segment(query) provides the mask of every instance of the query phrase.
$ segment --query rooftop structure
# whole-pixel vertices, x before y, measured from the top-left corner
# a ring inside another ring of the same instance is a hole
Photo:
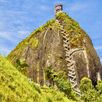
[[[59,12],[63,10],[63,5],[62,4],[58,4],[56,5],[55,6],[55,13]]]

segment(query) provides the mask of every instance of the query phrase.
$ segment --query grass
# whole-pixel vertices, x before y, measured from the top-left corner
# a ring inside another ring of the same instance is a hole
[[[37,84],[31,81],[26,77],[19,72],[7,59],[0,56],[0,102],[74,102],[74,101],[67,99],[68,98],[64,95],[65,94],[58,91],[59,90],[54,90],[53,88],[43,87],[41,87]]]

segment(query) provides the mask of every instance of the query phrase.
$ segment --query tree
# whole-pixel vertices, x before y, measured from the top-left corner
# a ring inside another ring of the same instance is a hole
[[[97,98],[98,101],[96,102],[102,102],[102,81],[98,81],[96,87],[98,96],[97,94],[98,97]]]
[[[26,75],[27,71],[28,64],[27,64],[25,59],[17,59],[16,62],[16,66],[18,70],[22,72],[22,73]]]
[[[64,92],[65,94],[65,96],[66,94],[68,98],[70,98],[75,99],[75,95],[73,91],[72,90],[70,82],[66,79],[63,71],[60,71],[56,72],[51,66],[47,68],[46,67],[46,71],[45,69],[47,79],[48,79],[54,83],[55,85],[56,83],[56,85],[60,91]]]
[[[81,95],[81,100],[83,100],[85,102],[97,102],[97,92],[94,87],[93,88],[92,81],[88,78],[84,77],[81,81],[80,85]]]

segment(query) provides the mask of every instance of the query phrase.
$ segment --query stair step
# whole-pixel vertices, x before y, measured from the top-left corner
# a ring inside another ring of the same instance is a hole
[[[69,54],[65,54],[66,59],[70,57],[70,55]]]
[[[71,63],[71,60],[70,59],[66,59],[65,58],[66,62]]]
[[[72,88],[77,88],[77,83],[76,83],[72,85]]]
[[[70,48],[70,45],[68,43],[67,46],[65,46],[65,48],[68,48],[69,51],[71,48]],[[64,47],[64,46],[63,47]]]
[[[70,49],[70,45],[67,43],[63,43],[63,46]]]
[[[71,60],[71,63],[67,65],[72,65],[73,64],[74,65],[75,64],[74,60]],[[73,67],[74,67],[74,66],[73,65]]]
[[[70,71],[68,71],[68,76],[74,79],[75,77],[76,79],[76,73],[70,73]]]
[[[71,62],[72,64],[72,60],[68,59],[65,59],[65,61],[66,61],[69,66]]]
[[[74,83],[75,80],[76,82],[76,76],[70,76],[72,75],[69,76],[68,74],[68,78],[70,78],[70,80],[73,80],[69,82]]]
[[[63,41],[63,42],[68,43],[70,42],[68,41],[70,40],[66,39],[64,40]]]
[[[71,63],[71,61],[70,60],[66,60],[67,63]]]
[[[71,57],[69,58],[72,59],[72,56],[70,56],[70,48],[69,51],[68,49],[69,53],[65,53],[65,57],[67,58]]]
[[[73,84],[77,83],[75,78],[73,79],[71,78],[69,79],[71,83],[71,84],[75,85]]]
[[[74,63],[70,63],[72,64],[67,64],[67,67],[70,67],[74,65]]]
[[[75,71],[74,66],[72,66],[68,68],[68,70]]]
[[[71,83],[74,87],[77,86],[77,80],[70,80]]]
[[[67,52],[65,53],[70,55],[71,51],[71,49],[70,47],[70,51],[65,51]]]
[[[65,48],[63,49],[67,52],[71,50],[69,48]]]
[[[74,73],[75,69],[72,67],[68,68],[69,71],[73,71]]]
[[[68,76],[71,80],[75,81],[76,80],[76,76],[71,76],[73,75],[68,74]],[[74,83],[74,82],[73,81],[73,83]]]
[[[66,32],[67,33],[63,33],[62,32],[63,36],[67,37],[68,40],[69,38],[70,37],[68,33]]]
[[[74,63],[72,56],[71,56],[67,54],[65,54],[65,59],[68,60],[72,60],[70,61]]]
[[[68,36],[69,35],[63,34],[63,38],[68,39],[69,39]]]
[[[70,43],[70,39],[68,38],[65,37],[67,36],[63,36],[63,42],[71,44]]]
[[[65,41],[63,41],[63,45],[67,45],[68,48],[71,49],[69,42]]]
[[[68,74],[68,76],[72,81],[70,82],[74,82],[76,80],[76,76],[71,76],[73,75]]]
[[[70,56],[71,58],[70,53],[71,48],[70,50],[65,52],[66,54],[66,56]]]
[[[69,45],[70,45],[70,43],[68,39],[63,38],[63,42]]]
[[[72,60],[70,63],[67,63],[67,66],[72,66],[72,64],[74,68],[74,64]]]
[[[76,88],[73,90],[77,93],[76,94],[80,96],[80,90],[77,88]]]
[[[67,73],[73,76],[77,75],[76,74],[75,71],[71,72],[73,71],[70,71]]]
[[[63,44],[63,48],[64,47],[68,48],[67,44]]]
[[[66,34],[66,31],[63,29],[62,33]]]
[[[72,60],[72,58],[69,54],[65,54],[65,56],[66,58],[64,59],[68,60]]]
[[[70,71],[74,72],[76,70],[72,69],[71,70],[69,69],[68,69],[68,73]]]

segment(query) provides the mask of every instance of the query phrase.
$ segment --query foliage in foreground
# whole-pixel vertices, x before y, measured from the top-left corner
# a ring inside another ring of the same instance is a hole
[[[96,87],[93,86],[91,80],[85,77],[85,78],[82,79],[80,84],[81,96],[81,101],[84,102],[102,102],[102,81],[100,81],[98,82]]]
[[[72,99],[75,100],[76,98],[75,99],[75,94],[72,89],[71,86],[70,82],[66,79],[64,73],[63,75],[64,72],[63,71],[61,72],[62,71],[56,72],[50,65],[47,69],[46,67],[46,77],[55,84],[60,91],[64,92],[67,97]]]
[[[92,81],[88,78],[84,77],[81,81],[80,83],[80,87],[81,95],[79,96],[75,95],[75,94],[72,89],[70,83],[69,84],[68,80],[65,79],[63,73],[57,72],[52,68],[50,67],[46,69],[46,77],[55,84],[56,84],[57,88],[61,91],[64,92],[65,95],[67,95],[67,97],[77,101],[80,102],[102,102],[102,81],[100,81],[98,82],[96,87],[95,88],[92,84]]]
[[[57,90],[51,89],[53,88],[43,87],[41,88],[40,86],[34,83],[26,77],[19,72],[13,65],[12,67],[12,64],[4,58],[3,59],[0,55],[0,102],[73,102],[73,101],[68,99],[64,94],[65,93],[60,92]]]
[[[37,84],[36,84],[23,75],[9,62],[4,58],[0,57],[0,102],[75,102],[71,100],[71,99],[75,99],[75,98],[79,99],[78,102],[102,102],[102,81],[99,81],[96,87],[93,87],[91,80],[87,78],[83,78],[80,83],[81,96],[79,98],[74,95],[69,82],[65,80],[61,73],[57,73],[53,70],[47,70],[47,77],[54,81],[54,84],[55,82],[57,86],[60,91],[56,90],[58,89],[54,90],[53,88],[49,88],[45,86],[43,87],[41,87]],[[67,97],[65,95],[66,93]],[[70,99],[68,99],[69,97]],[[63,92],[60,92],[61,91]]]

